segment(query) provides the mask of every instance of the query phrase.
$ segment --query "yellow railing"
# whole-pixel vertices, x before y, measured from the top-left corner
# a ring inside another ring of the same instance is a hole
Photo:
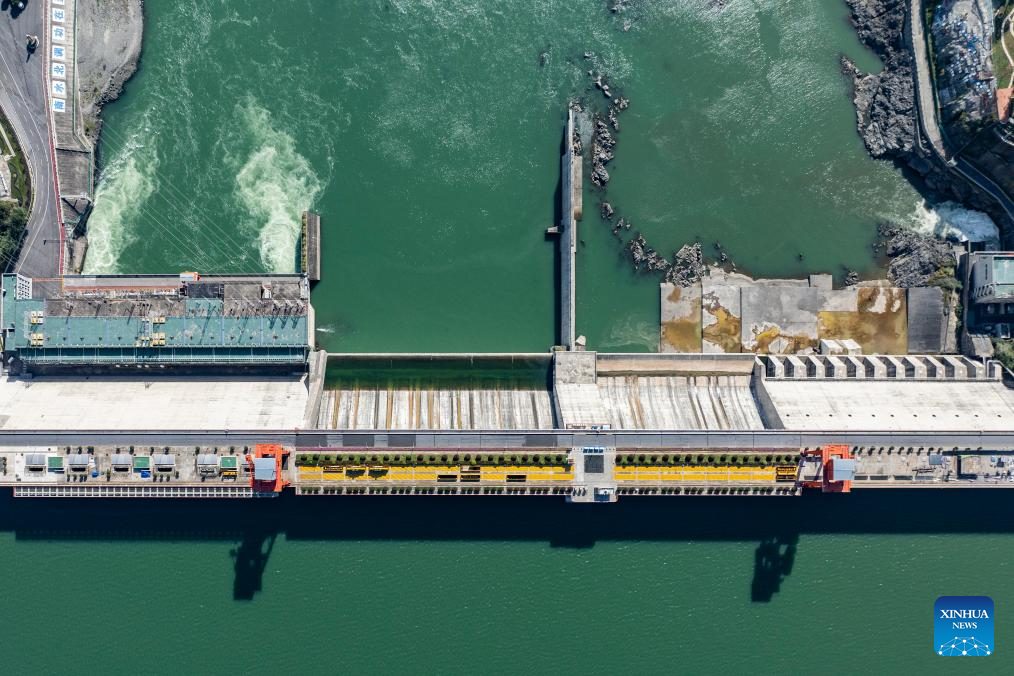
[[[619,466],[615,468],[614,476],[617,481],[624,481],[658,483],[672,481],[695,482],[729,481],[734,482],[773,482],[776,478],[776,466]]]
[[[478,483],[513,483],[573,481],[573,469],[568,466],[516,465],[504,466],[481,466],[477,468],[465,469],[458,465],[381,466],[363,466],[297,467],[298,482],[337,481],[412,483],[419,482],[473,483],[478,476]]]

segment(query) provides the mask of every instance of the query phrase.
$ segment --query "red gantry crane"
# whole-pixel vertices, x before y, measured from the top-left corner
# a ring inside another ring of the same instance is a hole
[[[251,486],[256,493],[279,493],[289,483],[284,479],[283,470],[283,462],[288,453],[282,446],[275,444],[256,444],[253,454],[248,454],[244,457],[250,466]]]
[[[804,462],[808,456],[819,458],[818,479],[801,482],[804,487],[813,488],[821,488],[823,492],[842,493],[847,493],[851,491],[852,480],[855,474],[855,460],[850,453],[849,446],[843,445],[829,445],[816,449],[803,451]]]

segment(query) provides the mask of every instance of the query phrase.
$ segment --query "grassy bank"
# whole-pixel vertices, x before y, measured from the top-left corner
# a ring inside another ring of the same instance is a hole
[[[31,201],[31,183],[26,161],[10,122],[2,112],[0,112],[0,124],[9,146],[5,142],[3,150],[5,155],[9,154],[13,155],[8,161],[12,179],[11,194],[21,207],[28,208]]]
[[[993,338],[995,357],[1002,363],[1005,368],[1014,372],[1014,340],[1008,340],[997,338]]]

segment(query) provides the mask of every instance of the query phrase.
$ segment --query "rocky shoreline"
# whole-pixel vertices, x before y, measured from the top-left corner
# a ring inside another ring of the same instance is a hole
[[[143,0],[77,0],[77,49],[78,87],[85,134],[96,150],[101,130],[101,108],[120,96],[126,83],[137,70],[141,54],[143,33]]]
[[[906,288],[924,286],[942,281],[944,277],[953,277],[956,260],[952,252],[950,244],[935,237],[920,234],[908,228],[889,223],[881,223],[878,228],[878,236],[884,253],[890,260],[888,268],[888,277],[895,286]]]
[[[953,200],[973,209],[985,212],[1003,229],[1007,217],[993,199],[951,171],[926,147],[920,143],[913,57],[905,35],[905,25],[909,0],[845,0],[851,12],[851,21],[861,42],[877,54],[885,66],[880,73],[864,73],[846,56],[841,56],[842,72],[851,79],[857,118],[857,129],[870,155],[875,158],[892,160],[911,170],[928,190],[944,200]]]

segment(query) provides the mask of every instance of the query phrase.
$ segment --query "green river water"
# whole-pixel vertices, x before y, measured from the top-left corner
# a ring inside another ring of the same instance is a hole
[[[602,95],[589,87],[588,68],[605,70],[632,104],[624,114],[608,199],[664,253],[691,239],[722,243],[740,268],[764,276],[800,276],[817,270],[840,274],[846,265],[872,277],[879,273],[870,248],[876,222],[883,217],[924,226],[938,216],[891,164],[869,160],[854,129],[854,115],[837,59],[845,52],[869,70],[879,66],[851,31],[843,2],[730,1],[723,10],[706,0],[633,2],[626,33],[604,0],[487,3],[471,1],[292,2],[212,0],[196,15],[186,3],[149,2],[142,67],[121,98],[104,112],[103,177],[90,227],[89,272],[181,270],[292,271],[300,210],[312,207],[322,212],[324,279],[314,291],[319,343],[330,351],[544,351],[555,341],[554,245],[543,234],[554,220],[564,108],[573,97],[600,104]],[[658,278],[634,275],[595,207],[599,198],[588,190],[578,270],[578,331],[600,350],[654,350],[658,343]]]
[[[120,100],[105,109],[104,171],[90,233],[89,272],[292,270],[299,212],[310,206],[322,212],[324,279],[314,292],[320,343],[330,351],[544,351],[554,340],[553,246],[542,234],[553,218],[564,107],[569,98],[601,96],[587,87],[588,50],[629,99],[610,185],[611,202],[663,251],[696,237],[723,243],[742,270],[770,276],[854,268],[869,276],[879,274],[870,250],[875,222],[884,217],[926,227],[958,209],[928,206],[894,167],[866,158],[837,61],[844,51],[872,70],[877,60],[857,44],[842,2],[764,0],[631,2],[629,32],[602,2],[213,0],[194,4],[147,1],[143,65]],[[1006,492],[869,491],[842,497],[626,499],[611,507],[568,505],[555,498],[503,499],[302,498],[209,503],[77,503],[0,500],[0,568],[4,573],[2,646],[6,673],[815,673],[1010,672],[1013,532]],[[601,350],[651,350],[657,345],[658,280],[632,275],[588,193],[581,235],[578,330]],[[996,601],[998,652],[985,660],[957,663],[932,655],[932,604],[938,595],[988,594]]]

